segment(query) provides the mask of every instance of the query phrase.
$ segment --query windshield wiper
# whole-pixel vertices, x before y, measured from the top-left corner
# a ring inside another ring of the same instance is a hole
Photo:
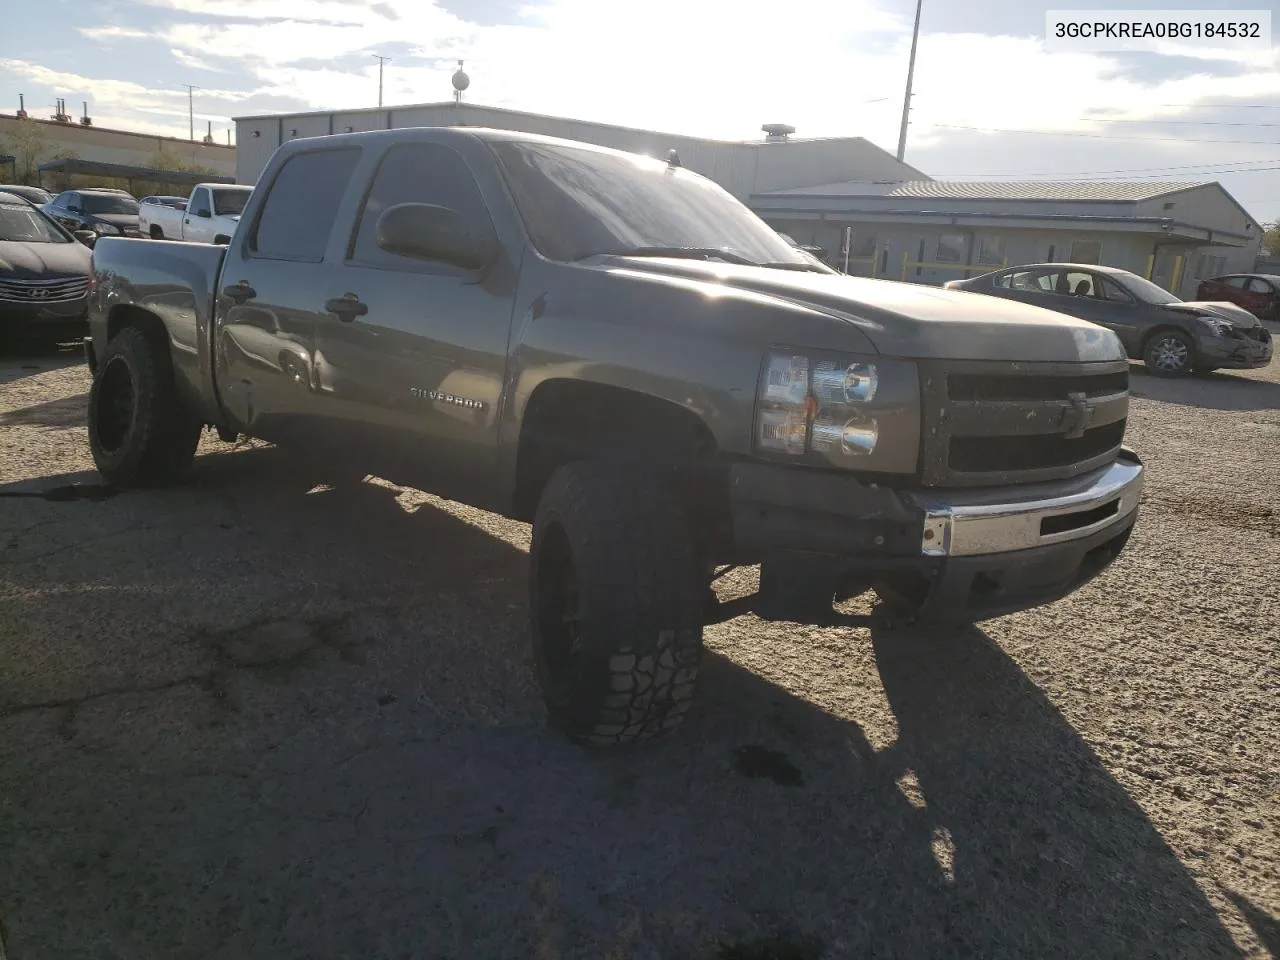
[[[723,248],[703,247],[656,246],[644,246],[618,251],[608,251],[609,255],[617,256],[690,258],[703,259],[718,259],[730,263],[742,265],[759,266],[758,262]]]
[[[776,261],[770,262],[757,263],[759,266],[772,269],[787,270],[799,272],[809,272],[824,273],[828,271],[820,269],[817,265],[809,263],[789,261]]]

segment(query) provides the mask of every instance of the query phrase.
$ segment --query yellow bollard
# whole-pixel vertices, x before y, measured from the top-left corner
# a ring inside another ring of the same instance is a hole
[[[1145,274],[1145,279],[1152,280],[1155,260],[1155,255],[1153,254],[1148,257],[1147,267]]]
[[[904,251],[903,256],[901,281],[906,282],[907,278],[909,258],[909,252]]]
[[[1183,264],[1183,257],[1179,255],[1175,260],[1171,282],[1170,291],[1176,295],[1178,290],[1181,277],[1181,272]]]
[[[870,278],[876,278],[880,254],[880,249],[877,243],[873,250],[870,274]]]

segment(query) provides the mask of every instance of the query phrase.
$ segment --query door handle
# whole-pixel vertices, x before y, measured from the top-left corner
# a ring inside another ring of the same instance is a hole
[[[332,298],[326,301],[325,307],[326,311],[336,314],[342,322],[352,322],[356,316],[365,316],[368,312],[368,306],[360,301],[355,293],[348,293],[340,298]]]
[[[222,295],[232,300],[238,305],[248,300],[257,296],[256,291],[243,280],[238,283],[226,286],[222,289]]]

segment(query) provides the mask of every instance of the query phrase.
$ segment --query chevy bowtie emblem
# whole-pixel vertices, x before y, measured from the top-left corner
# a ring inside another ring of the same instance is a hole
[[[1096,408],[1088,404],[1085,393],[1074,392],[1068,395],[1071,406],[1064,410],[1061,424],[1066,439],[1078,439],[1082,437],[1092,422]]]

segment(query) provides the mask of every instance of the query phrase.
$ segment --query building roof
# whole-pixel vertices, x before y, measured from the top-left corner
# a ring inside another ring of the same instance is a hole
[[[870,181],[853,181],[776,191],[770,195],[797,195],[843,197],[879,197],[924,199],[1050,201],[1137,202],[1193,188],[1213,185],[1215,181],[1000,181],[977,181],[913,180],[896,183],[885,183]]]
[[[456,109],[460,107],[499,115],[532,118],[537,120],[586,124],[604,129],[639,134],[647,134],[712,143],[760,145],[775,145],[763,138],[747,140],[726,140],[689,134],[677,134],[597,121],[584,118],[574,118],[494,106],[468,101],[458,104],[451,100],[420,103],[358,108],[276,113],[233,117],[233,122],[238,123],[259,120],[273,120],[281,117],[288,118],[322,117],[337,113],[344,116],[381,114],[432,109]],[[785,143],[805,143],[821,141],[852,142],[871,142],[860,136],[808,138],[789,136]]]

